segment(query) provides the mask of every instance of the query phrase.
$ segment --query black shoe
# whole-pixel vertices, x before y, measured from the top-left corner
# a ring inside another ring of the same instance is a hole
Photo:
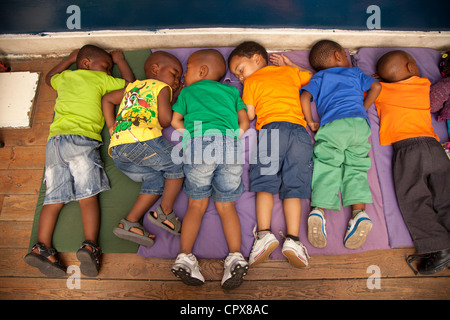
[[[419,273],[425,275],[429,275],[437,273],[445,269],[450,267],[450,248],[443,250],[427,254],[419,255],[412,255],[408,257],[407,262],[408,264],[415,273],[415,274]],[[417,271],[414,270],[410,263],[418,259],[422,259],[417,268]]]

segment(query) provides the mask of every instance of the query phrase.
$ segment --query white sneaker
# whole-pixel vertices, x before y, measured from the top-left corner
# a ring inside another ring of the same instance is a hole
[[[249,258],[249,265],[256,265],[264,261],[273,251],[277,247],[279,243],[274,234],[270,232],[266,234],[260,239],[258,239],[257,232],[256,234],[256,227],[253,231],[254,233],[255,239]]]
[[[247,273],[249,266],[247,262],[239,251],[234,253],[230,253],[227,257],[224,262],[224,273],[221,284],[223,289],[233,289],[241,285],[244,277]]]
[[[205,282],[204,278],[200,272],[200,269],[196,257],[192,253],[186,254],[181,252],[177,257],[175,263],[172,267],[171,271],[175,274],[175,276],[180,278],[185,284],[195,286],[201,285]]]
[[[286,239],[283,245],[282,252],[287,258],[290,264],[298,268],[302,268],[308,266],[308,260],[309,256],[306,248],[300,241],[296,241],[290,238],[286,238]]]
[[[373,224],[369,217],[365,211],[362,211],[353,218],[349,220],[347,231],[344,238],[344,246],[350,249],[354,249],[358,248],[365,243],[366,239],[372,228]]]
[[[308,239],[311,244],[312,245],[317,248],[321,248],[326,247],[327,243],[326,222],[323,214],[321,210],[315,207],[310,213],[308,219]]]

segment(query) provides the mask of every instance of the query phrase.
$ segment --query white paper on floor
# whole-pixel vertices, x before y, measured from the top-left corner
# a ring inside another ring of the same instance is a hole
[[[16,128],[30,127],[34,101],[39,78],[39,73],[33,72],[5,72],[0,74],[0,127],[18,127]]]

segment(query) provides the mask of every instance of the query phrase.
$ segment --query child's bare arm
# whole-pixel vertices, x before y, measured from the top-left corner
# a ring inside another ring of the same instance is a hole
[[[181,114],[175,111],[173,111],[173,114],[171,123],[172,127],[178,131],[182,134],[183,134],[185,129],[184,124],[184,116]]]
[[[364,107],[368,110],[372,104],[373,104],[380,93],[382,88],[381,84],[377,81],[374,81],[371,86],[368,92],[367,93],[366,97],[364,100]]]
[[[247,115],[249,120],[252,121],[255,117],[256,116],[255,111],[255,107],[254,105],[250,105],[246,104],[247,110]]]
[[[246,111],[245,109],[242,109],[238,111],[238,115],[239,133],[239,138],[241,138],[243,134],[247,131],[250,126],[250,122]]]
[[[314,76],[313,75],[311,71],[300,66],[296,64],[286,56],[283,54],[277,54],[273,53],[269,58],[272,63],[277,66],[290,66],[299,69],[299,70],[304,72],[308,72],[310,77]]]
[[[311,130],[315,132],[319,129],[320,125],[319,123],[314,121],[312,117],[311,108],[311,100],[312,96],[310,92],[304,90],[301,95],[300,98],[301,105],[304,116],[307,123]]]
[[[124,57],[123,52],[120,50],[115,50],[111,52],[111,56],[114,63],[117,64],[123,79],[127,82],[126,85],[129,85],[127,84],[135,81],[135,77],[128,64]]]
[[[115,112],[115,106],[119,104],[120,104],[121,101],[124,94],[125,89],[118,89],[120,90],[113,91],[103,96],[102,101],[102,109],[105,120],[105,122],[108,128],[110,135],[112,134],[113,129],[116,117]]]
[[[172,110],[170,100],[170,96],[171,92],[169,87],[164,87],[160,92],[158,95],[158,101],[157,99],[158,109],[158,118],[159,122],[163,128],[165,128],[171,125],[172,117]]]
[[[51,86],[51,78],[55,75],[60,73],[69,68],[72,64],[76,62],[77,54],[78,56],[79,49],[75,49],[68,57],[68,58],[64,59],[58,64],[50,70],[46,76],[45,81],[47,85]]]

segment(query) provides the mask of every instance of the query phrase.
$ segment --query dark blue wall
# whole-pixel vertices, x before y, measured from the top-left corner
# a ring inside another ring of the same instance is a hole
[[[369,5],[378,5],[381,10],[381,30],[450,31],[450,0],[444,0],[359,0],[311,0],[307,1],[295,0],[130,0],[47,0],[0,0],[0,33],[37,33],[70,31],[65,23],[71,14],[65,13],[69,5],[78,5],[81,11],[81,29],[76,31],[105,30],[155,30],[163,28],[232,27],[275,28],[285,27],[290,28],[303,28],[367,30],[366,22],[370,15],[366,11]]]

